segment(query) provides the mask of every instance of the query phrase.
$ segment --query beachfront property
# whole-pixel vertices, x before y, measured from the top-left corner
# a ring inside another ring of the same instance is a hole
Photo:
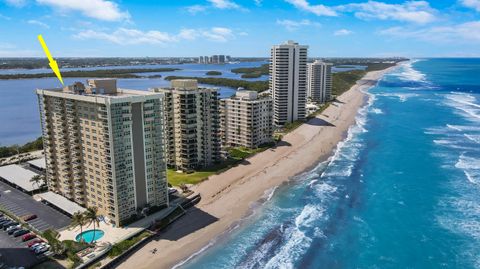
[[[280,126],[298,120],[303,120],[306,116],[306,110],[305,106],[306,102],[307,65],[307,56],[308,46],[302,45],[290,40],[282,44],[271,47],[270,72],[270,77],[269,84],[273,98],[274,108],[274,124]]]
[[[165,97],[164,106],[164,114],[166,126],[166,144],[167,148],[166,153],[168,165],[178,170],[186,171],[209,166],[221,160],[220,116],[219,109],[219,94],[217,89],[211,88],[199,88],[196,80],[184,79],[172,80],[170,88],[155,88],[151,90],[155,92],[163,93]]]
[[[325,103],[331,100],[332,96],[332,63],[326,63],[317,59],[315,62],[308,64],[307,73],[307,96],[312,102],[321,103]]]
[[[168,201],[164,147],[163,95],[159,93],[122,89],[118,88],[114,79],[93,79],[84,84],[79,82],[63,88],[37,90],[40,112],[46,162],[46,178],[49,190],[61,195],[83,206],[90,207],[97,207],[100,215],[104,215],[111,223],[120,226],[143,209],[150,206],[168,206]]]
[[[226,147],[237,147],[241,146],[249,148],[255,148],[266,143],[272,142],[273,131],[273,99],[269,96],[259,96],[256,91],[247,91],[244,90],[236,92],[235,96],[230,98],[221,100],[221,106],[222,132],[223,142]]]

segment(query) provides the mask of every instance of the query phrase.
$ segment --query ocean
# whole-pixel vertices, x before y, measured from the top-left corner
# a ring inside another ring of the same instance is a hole
[[[368,90],[369,102],[358,112],[355,125],[350,128],[346,137],[339,145],[330,159],[293,178],[288,182],[266,193],[264,199],[253,206],[253,213],[244,219],[240,224],[182,263],[177,268],[424,268],[480,268],[480,59],[419,59],[405,63],[385,76],[378,85]]]

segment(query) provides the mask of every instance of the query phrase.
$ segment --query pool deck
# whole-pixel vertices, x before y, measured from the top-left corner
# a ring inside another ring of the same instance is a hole
[[[104,236],[97,240],[96,242],[101,243],[109,243],[114,244],[123,241],[136,235],[140,233],[150,226],[155,220],[163,218],[174,210],[175,206],[170,207],[162,210],[129,225],[124,227],[114,227],[113,225],[105,223],[104,221],[101,221],[99,226],[95,225],[95,229],[103,230]],[[75,240],[76,236],[81,232],[79,226],[66,228],[63,231],[59,231],[60,235],[60,240]],[[89,224],[82,227],[82,231],[85,231],[93,229],[93,224]]]

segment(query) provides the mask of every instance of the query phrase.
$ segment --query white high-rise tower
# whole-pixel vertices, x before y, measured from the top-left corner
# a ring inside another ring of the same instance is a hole
[[[274,124],[280,126],[297,120],[301,120],[305,119],[306,113],[305,107],[306,103],[307,63],[307,54],[308,46],[300,45],[292,41],[287,41],[286,43],[273,46],[271,50],[270,71],[270,87],[274,101]]]
[[[331,74],[332,65],[331,63],[327,63],[317,60],[313,63],[308,64],[308,72],[307,95],[312,101],[316,102],[323,103],[327,102],[331,100],[332,90],[332,72]]]

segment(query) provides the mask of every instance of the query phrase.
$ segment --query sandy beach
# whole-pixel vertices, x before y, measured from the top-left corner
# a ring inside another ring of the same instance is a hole
[[[249,158],[244,163],[197,185],[193,189],[202,195],[202,201],[194,208],[189,210],[188,214],[175,223],[160,235],[157,239],[150,242],[118,266],[121,268],[171,268],[206,246],[213,243],[218,236],[232,228],[240,220],[248,214],[253,203],[261,199],[267,191],[279,185],[329,157],[339,142],[344,139],[347,130],[354,122],[358,109],[364,105],[366,97],[363,91],[376,84],[379,80],[388,70],[370,72],[348,91],[337,98],[338,102],[331,105],[320,115],[306,123],[284,137],[282,142],[276,147]],[[155,255],[149,252],[155,248],[159,249]]]

